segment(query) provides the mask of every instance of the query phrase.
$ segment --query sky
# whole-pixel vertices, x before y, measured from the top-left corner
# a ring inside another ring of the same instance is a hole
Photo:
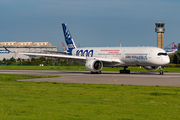
[[[157,46],[157,35],[155,32],[155,22],[165,22],[164,45],[165,47],[173,42],[177,44],[180,43],[180,0],[0,0],[0,42],[9,42],[14,41],[17,36],[17,42],[48,42],[50,36],[51,40],[51,44],[54,46],[59,46],[60,51],[62,48],[61,42],[65,42],[61,24],[66,23],[75,42],[77,47],[79,42],[82,48],[84,46],[99,46],[103,47],[108,46],[120,46],[120,39],[122,41],[121,46]]]

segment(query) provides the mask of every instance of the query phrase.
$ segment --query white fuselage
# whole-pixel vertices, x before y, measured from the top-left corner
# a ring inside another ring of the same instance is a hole
[[[83,56],[99,58],[104,58],[119,59],[121,62],[119,64],[115,63],[117,64],[112,63],[104,62],[104,67],[127,66],[163,66],[167,65],[170,61],[169,56],[164,54],[166,54],[166,53],[163,49],[155,47],[95,47],[91,48],[86,47],[88,48],[81,48],[73,49],[72,52],[72,56]],[[163,53],[163,56],[162,54],[158,55],[158,53]]]

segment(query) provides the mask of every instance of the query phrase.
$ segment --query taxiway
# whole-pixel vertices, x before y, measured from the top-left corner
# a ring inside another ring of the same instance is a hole
[[[22,79],[17,81],[35,81],[39,82],[43,81],[52,82],[71,83],[81,83],[100,84],[116,84],[133,85],[137,85],[156,86],[180,86],[180,73],[164,73],[164,75],[159,75],[158,73],[154,72],[133,72],[130,74],[120,74],[116,71],[112,72],[106,71],[102,71],[102,74],[90,74],[90,72],[88,71],[55,71],[37,70],[0,70],[0,73],[9,74],[20,74],[39,75],[50,75],[61,76],[59,77],[52,78],[48,78],[28,79]]]

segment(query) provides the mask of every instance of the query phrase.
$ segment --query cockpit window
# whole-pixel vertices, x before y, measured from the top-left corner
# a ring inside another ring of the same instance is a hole
[[[158,56],[165,55],[163,56],[167,56],[167,53],[158,53]]]

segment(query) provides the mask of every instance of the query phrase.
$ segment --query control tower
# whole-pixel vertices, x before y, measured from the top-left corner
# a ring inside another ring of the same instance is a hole
[[[155,32],[157,32],[157,47],[164,49],[164,38],[165,26],[164,28],[165,24],[166,23],[159,22],[154,24],[156,25]]]

